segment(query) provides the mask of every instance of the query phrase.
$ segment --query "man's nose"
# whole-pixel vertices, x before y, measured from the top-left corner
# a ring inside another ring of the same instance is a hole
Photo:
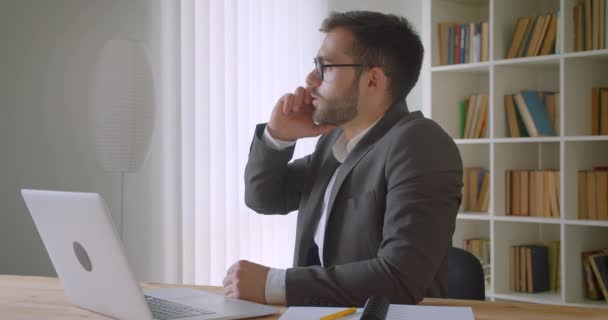
[[[305,81],[307,85],[307,88],[311,88],[318,87],[321,83],[318,72],[314,69],[307,75]]]

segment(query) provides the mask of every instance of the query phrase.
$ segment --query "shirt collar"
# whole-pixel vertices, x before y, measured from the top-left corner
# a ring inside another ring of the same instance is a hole
[[[334,157],[341,163],[343,163],[350,152],[351,152],[367,133],[372,128],[375,126],[382,117],[381,117],[368,127],[355,136],[351,141],[348,141],[343,132],[333,145],[332,150]]]

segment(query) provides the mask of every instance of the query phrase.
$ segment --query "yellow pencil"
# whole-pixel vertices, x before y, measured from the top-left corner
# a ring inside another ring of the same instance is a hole
[[[357,309],[354,307],[352,307],[345,310],[337,312],[333,314],[328,315],[321,318],[319,319],[322,320],[334,320],[339,318],[356,312]]]

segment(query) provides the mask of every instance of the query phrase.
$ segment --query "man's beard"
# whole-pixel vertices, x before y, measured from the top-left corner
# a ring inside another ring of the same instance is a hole
[[[358,104],[358,78],[353,82],[350,91],[342,97],[327,99],[317,99],[317,107],[314,111],[313,116],[313,121],[317,124],[327,124],[336,126],[340,126],[354,119],[358,114],[357,106]]]

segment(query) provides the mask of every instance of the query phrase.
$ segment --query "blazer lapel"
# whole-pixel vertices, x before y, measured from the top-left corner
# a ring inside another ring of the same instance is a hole
[[[405,102],[394,105],[387,111],[383,117],[363,138],[356,146],[347,157],[344,162],[340,167],[334,182],[328,203],[327,211],[330,217],[336,197],[345,179],[356,165],[372,148],[377,140],[384,136],[393,126],[396,123],[409,113],[405,104]],[[327,232],[329,224],[329,219],[324,237],[324,243],[327,239]],[[323,261],[328,261],[325,256],[325,249],[323,255]]]
[[[309,263],[307,260],[307,254],[313,241],[316,228],[320,219],[324,195],[329,182],[336,169],[340,164],[334,157],[331,147],[342,133],[342,129],[337,129],[332,132],[332,136],[328,142],[328,146],[327,153],[323,160],[318,173],[311,189],[311,193],[306,207],[298,213],[302,228],[302,234],[296,240],[296,248],[299,248],[299,255],[298,253],[299,263],[296,265],[301,265]]]

